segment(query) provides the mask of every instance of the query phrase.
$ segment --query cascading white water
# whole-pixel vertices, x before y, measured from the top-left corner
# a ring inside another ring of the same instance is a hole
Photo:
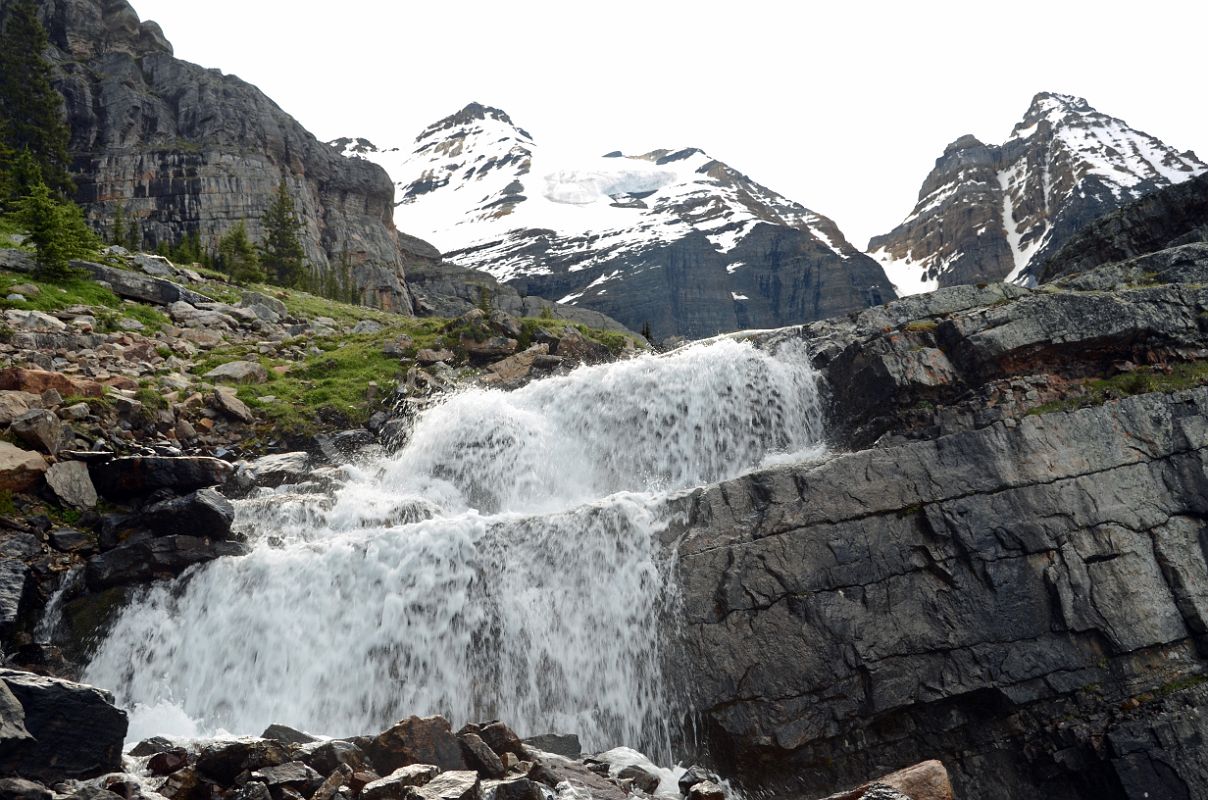
[[[672,598],[669,557],[659,548],[665,493],[742,474],[769,458],[822,450],[816,373],[797,346],[772,354],[726,338],[675,352],[585,369],[509,392],[476,389],[459,392],[421,415],[404,450],[377,463],[349,468],[351,477],[333,496],[321,499],[279,491],[238,503],[238,523],[255,547],[247,557],[216,560],[174,582],[155,586],[120,615],[85,672],[85,680],[111,689],[132,714],[131,738],[152,734],[257,733],[273,721],[332,736],[380,730],[405,714],[443,713],[455,722],[501,717],[525,734],[575,731],[592,750],[627,744],[667,755],[669,697],[660,673],[659,618]]]

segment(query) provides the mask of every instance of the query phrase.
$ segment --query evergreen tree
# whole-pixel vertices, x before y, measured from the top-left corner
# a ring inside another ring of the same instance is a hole
[[[123,246],[126,240],[126,225],[124,208],[119,205],[116,209],[114,214],[110,238],[110,243],[114,245]]]
[[[263,281],[265,277],[256,249],[249,239],[245,223],[241,222],[222,237],[218,245],[219,267],[237,283],[250,283]]]
[[[304,270],[304,252],[300,239],[301,224],[297,218],[295,204],[288,190],[286,181],[283,176],[273,200],[261,221],[264,232],[264,241],[261,247],[261,262],[270,281],[282,286],[295,287],[302,281]]]
[[[143,239],[139,222],[132,219],[128,224],[125,233],[125,240],[123,245],[128,251],[133,252],[141,251],[143,243]]]
[[[15,218],[29,233],[29,239],[36,249],[37,274],[42,279],[59,281],[71,277],[73,272],[69,265],[69,260],[93,254],[99,246],[99,241],[86,224],[81,209],[73,203],[58,200],[44,182],[38,181],[28,194],[17,200]]]
[[[4,144],[11,150],[17,152],[29,150],[41,170],[42,178],[51,189],[65,195],[70,194],[73,189],[68,171],[69,163],[68,149],[70,136],[63,118],[61,95],[52,86],[52,69],[44,54],[48,46],[48,35],[38,19],[36,0],[13,0],[3,18],[0,33],[0,132],[5,138]]]

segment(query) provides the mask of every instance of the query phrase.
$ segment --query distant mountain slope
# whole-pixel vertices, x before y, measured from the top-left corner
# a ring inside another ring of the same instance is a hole
[[[125,0],[41,0],[40,11],[52,43],[70,126],[78,197],[94,221],[107,225],[119,207],[140,232],[143,246],[174,245],[194,233],[209,247],[234,224],[246,219],[253,238],[259,237],[259,220],[284,176],[304,222],[303,243],[311,270],[357,289],[361,302],[409,314],[412,305],[405,281],[405,264],[393,223],[393,188],[389,177],[374,164],[346,160],[323,144],[258,89],[236,77],[179,60],[157,24],[143,21]]]
[[[561,159],[539,148],[531,135],[498,109],[473,104],[423,130],[411,151],[383,150],[360,138],[332,142],[350,157],[384,165],[398,186],[397,225],[436,244],[454,264],[483,270],[522,292],[601,311],[638,330],[648,323],[658,337],[676,334],[697,337],[740,328],[777,326],[835,315],[893,299],[892,289],[878,266],[849,243],[831,220],[779,195],[698,149],[658,150],[630,157],[616,151],[604,157]]]
[[[1037,95],[1023,118],[1003,145],[986,145],[972,136],[963,136],[948,146],[923,184],[916,207],[896,229],[869,242],[868,253],[882,265],[900,293],[911,294],[943,286],[991,281],[1035,282],[1035,268],[1090,222],[1154,190],[1176,184],[1208,171],[1208,166],[1191,152],[1179,152],[1161,141],[1091,107],[1085,100],[1067,95],[1044,93]]]

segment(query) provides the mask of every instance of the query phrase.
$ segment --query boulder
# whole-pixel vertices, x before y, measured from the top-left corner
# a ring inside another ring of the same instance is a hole
[[[573,759],[578,758],[583,751],[579,738],[574,734],[543,734],[522,740],[524,745],[540,751],[551,753]]]
[[[567,326],[559,337],[556,345],[552,350],[552,354],[566,359],[588,364],[605,362],[610,359],[611,354],[607,347],[587,338],[576,328]]]
[[[221,540],[229,538],[235,511],[232,503],[215,489],[207,488],[183,496],[166,499],[148,506],[141,511],[128,516],[119,524],[114,526],[119,532],[124,531],[145,531],[157,536],[184,534],[191,536]]]
[[[0,390],[16,390],[41,396],[43,392],[50,388],[54,388],[64,396],[101,397],[103,392],[102,386],[98,382],[48,371],[13,367],[0,371]]]
[[[482,790],[483,800],[543,800],[544,795],[538,783],[524,776],[518,776],[502,780],[490,780],[482,782]]]
[[[0,392],[0,425],[7,425],[17,418],[31,411],[43,407],[43,403],[40,395],[18,390],[5,390]]]
[[[25,713],[21,704],[4,683],[0,680],[0,753],[8,744],[31,740],[32,736],[25,727]]]
[[[80,461],[61,461],[50,466],[46,474],[46,482],[62,502],[75,508],[85,510],[95,508],[99,499],[90,476],[88,466]]]
[[[361,791],[361,800],[408,800],[411,788],[425,785],[440,774],[440,769],[434,765],[424,764],[412,764],[395,770],[387,776],[366,784]]]
[[[277,724],[272,724],[265,729],[260,738],[275,740],[287,744],[306,744],[315,743],[320,740],[308,734],[285,725]]]
[[[93,687],[25,672],[5,669],[0,671],[0,678],[24,709],[24,725],[33,739],[4,745],[0,750],[0,774],[15,774],[47,783],[71,779],[87,779],[122,770],[121,752],[127,729],[126,713],[115,707],[109,694]]]
[[[48,535],[48,541],[51,547],[61,552],[70,553],[89,554],[96,550],[96,543],[94,538],[80,531],[71,529],[59,529],[51,531]]]
[[[310,478],[310,455],[303,451],[267,455],[254,461],[240,464],[228,485],[230,489],[238,493],[244,494],[255,488],[275,488],[283,485],[300,483]]]
[[[481,800],[481,784],[477,773],[472,771],[452,770],[441,773],[427,783],[412,790],[411,796],[417,800]]]
[[[35,452],[23,450],[8,442],[0,441],[0,491],[23,492],[35,486],[41,479],[48,469],[48,464],[43,456]]]
[[[498,779],[503,777],[506,771],[498,754],[477,735],[473,733],[463,733],[458,737],[461,743],[463,758],[468,766],[478,772],[481,777],[485,778]]]
[[[252,779],[263,783],[271,789],[275,787],[286,786],[302,791],[308,794],[322,782],[323,777],[313,769],[301,761],[289,761],[282,764],[262,767],[250,773]]]
[[[148,757],[172,749],[174,746],[171,740],[157,736],[142,740],[129,750],[129,755],[136,757]]]
[[[230,786],[241,773],[282,765],[292,760],[288,745],[273,740],[255,739],[241,739],[233,741],[218,742],[203,746],[198,754],[196,768],[202,775],[215,781],[221,786]]]
[[[51,455],[56,453],[60,445],[62,434],[62,424],[57,415],[48,410],[36,409],[25,413],[12,421],[10,431],[26,444]]]
[[[466,765],[459,742],[452,732],[449,722],[441,716],[419,717],[413,716],[401,721],[375,738],[369,746],[368,753],[373,764],[379,773],[388,774],[401,767],[413,764],[432,764],[444,770],[466,770]]]
[[[449,363],[455,358],[455,354],[447,349],[435,349],[425,348],[417,351],[415,358],[418,363],[424,366],[430,366],[437,363]]]
[[[148,761],[146,767],[150,774],[156,776],[166,776],[188,765],[189,759],[188,751],[179,747],[174,747],[155,754]]]
[[[519,343],[516,339],[500,336],[489,336],[480,340],[468,335],[464,335],[459,338],[460,346],[471,359],[478,361],[492,360],[502,358],[516,352]]]
[[[496,376],[502,383],[513,383],[528,377],[535,365],[538,358],[548,355],[549,347],[546,343],[534,345],[526,350],[491,364],[487,368],[488,375]]]
[[[202,537],[183,535],[172,535],[154,539],[129,542],[92,558],[86,565],[85,576],[89,588],[96,591],[127,584],[174,577],[189,567],[225,556],[238,556],[248,553],[247,546],[239,542],[217,541]]]
[[[255,421],[255,415],[247,405],[237,397],[235,389],[229,387],[217,387],[211,397],[211,403],[214,408],[228,417],[244,423],[251,423]]]
[[[210,298],[186,288],[174,282],[128,270],[119,269],[87,261],[72,261],[71,266],[84,270],[97,280],[108,284],[112,291],[120,297],[165,306],[175,302],[186,302],[192,304],[213,302]]]
[[[954,795],[947,771],[941,762],[932,760],[897,771],[856,788],[832,795],[825,800],[896,800],[901,797],[905,800],[953,800]]]
[[[6,778],[0,780],[0,797],[4,800],[52,800],[55,796],[51,790],[39,783],[21,778]]]
[[[30,567],[23,561],[13,558],[1,558],[0,563],[0,635],[6,636],[11,633],[26,607],[31,585]]]
[[[352,779],[352,771],[349,767],[341,765],[331,772],[310,797],[310,800],[334,800],[339,793],[343,799],[344,795],[340,790],[346,787],[351,791],[349,783]]]
[[[184,493],[223,484],[233,472],[233,467],[228,463],[212,457],[196,456],[179,457],[163,456],[128,456],[88,465],[94,486],[103,497],[118,501],[127,500],[161,489],[169,489],[176,493]]]
[[[330,740],[311,747],[305,747],[300,757],[303,761],[322,774],[329,775],[342,765],[354,772],[364,769],[369,762],[363,750],[357,745],[351,742],[343,740]]]
[[[233,361],[218,366],[204,374],[205,378],[216,381],[229,381],[242,384],[261,384],[267,382],[268,378],[267,370],[258,362],[252,361]]]
[[[657,789],[661,780],[658,775],[637,764],[624,767],[615,775],[618,779],[631,781],[633,786],[647,794],[653,794]],[[700,782],[692,787],[689,793],[698,786],[703,785],[709,782]],[[705,798],[702,800],[712,800],[712,798]]]
[[[683,773],[679,778],[677,782],[678,788],[682,795],[687,796],[691,788],[696,784],[707,781],[718,782],[717,776],[710,772],[699,766],[692,766]]]
[[[725,800],[726,795],[724,790],[719,784],[712,781],[701,781],[693,785],[689,790],[686,796],[689,800]]]
[[[351,330],[351,334],[373,334],[378,333],[384,329],[384,326],[377,322],[372,320],[360,320]]]
[[[506,753],[511,753],[523,759],[527,757],[524,747],[524,743],[516,733],[507,725],[501,721],[496,720],[478,726],[477,733],[486,744],[497,754],[501,756]]]
[[[4,319],[14,328],[29,331],[60,332],[66,329],[65,323],[55,317],[40,311],[32,310],[9,310],[4,312]]]

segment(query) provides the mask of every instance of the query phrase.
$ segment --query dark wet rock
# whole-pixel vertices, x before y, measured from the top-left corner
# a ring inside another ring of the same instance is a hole
[[[487,780],[482,783],[483,800],[542,800],[544,795],[539,784],[529,778],[521,776],[498,780]]]
[[[0,748],[13,743],[31,740],[32,736],[25,727],[25,712],[20,702],[2,681],[0,681]]]
[[[706,781],[718,782],[717,776],[710,772],[699,766],[692,766],[682,774],[676,783],[681,794],[686,796],[691,788],[698,783]]]
[[[1120,704],[1143,691],[1179,698],[1208,671],[1201,654],[1208,569],[1200,543],[1208,490],[1208,388],[1169,394],[1146,394],[1088,409],[1027,416],[941,437],[836,456],[823,463],[767,470],[700,492],[693,501],[678,560],[685,618],[683,670],[698,688],[702,718],[715,753],[729,753],[722,766],[770,791],[824,792],[863,781],[885,768],[938,756],[963,764],[953,777],[959,798],[1075,795],[1073,786],[1116,782],[1128,763],[1101,749]],[[1144,738],[1138,765],[1172,757],[1179,780],[1197,782],[1204,766],[1195,749],[1200,725],[1182,723],[1162,746]],[[1172,726],[1179,713],[1173,705],[1144,724]],[[1080,724],[1073,729],[1059,723],[1073,714]]]
[[[96,541],[94,537],[77,530],[69,529],[58,529],[48,533],[48,540],[51,547],[64,553],[78,553],[84,555],[90,554],[96,550]]]
[[[20,704],[24,713],[23,725],[33,739],[22,741],[8,741],[0,745],[0,774],[17,775],[48,783],[69,779],[85,779],[121,770],[121,750],[127,729],[126,713],[115,707],[109,694],[93,687],[25,672],[1,669],[0,678]]]
[[[54,793],[42,784],[22,778],[5,778],[0,780],[0,797],[4,800],[52,800]]]
[[[353,429],[330,434],[326,434],[316,437],[315,441],[321,453],[328,461],[335,462],[345,461],[354,457],[364,448],[375,444],[375,438],[370,432],[364,429]]]
[[[634,787],[648,794],[653,794],[657,789],[660,783],[660,777],[652,772],[638,765],[632,765],[622,768],[616,775],[617,779],[630,781]],[[702,798],[702,800],[713,800],[710,798]],[[693,789],[700,784],[694,784]]]
[[[285,725],[274,724],[267,727],[262,733],[260,739],[271,739],[288,744],[307,744],[319,742],[318,738]]]
[[[341,766],[345,766],[354,772],[363,769],[368,763],[368,759],[361,747],[351,742],[342,740],[331,740],[313,746],[305,747],[299,758],[323,775],[329,775]]]
[[[365,800],[407,800],[411,795],[411,789],[428,783],[440,774],[439,768],[433,765],[423,764],[412,764],[395,770],[387,776],[371,782],[364,786],[360,796]]]
[[[174,747],[155,754],[147,761],[147,769],[153,776],[166,776],[188,765],[189,761],[188,753],[184,748]]]
[[[191,566],[226,556],[238,556],[248,553],[248,547],[241,542],[214,540],[203,537],[184,535],[171,535],[148,540],[134,541],[118,546],[91,559],[86,566],[85,575],[89,587],[95,592],[126,584],[174,577]]]
[[[147,532],[157,536],[179,534],[221,540],[229,538],[234,515],[234,508],[230,501],[213,489],[202,489],[181,497],[170,498],[153,504],[115,524],[118,537],[123,538],[123,532]]]
[[[502,778],[506,772],[499,755],[476,734],[467,732],[459,735],[463,756],[467,765],[478,772],[484,778]]]
[[[578,758],[582,752],[582,747],[577,734],[544,734],[524,739],[523,744],[541,751],[552,753],[571,759]]]
[[[212,780],[207,779],[194,765],[180,769],[170,774],[157,791],[169,800],[210,800],[217,787]],[[245,800],[269,800],[266,789],[263,797],[247,796]],[[246,784],[237,795],[243,797],[244,792],[250,784]],[[263,788],[264,784],[255,784]]]
[[[27,609],[32,585],[32,576],[29,566],[21,560],[10,558],[0,558],[0,634],[5,635],[10,634]]]
[[[151,738],[143,740],[136,744],[129,752],[130,755],[137,757],[145,757],[150,756],[173,749],[174,745],[171,740],[161,737],[151,737]]]
[[[374,739],[367,751],[376,770],[382,774],[388,774],[401,767],[413,764],[433,764],[444,770],[466,770],[466,764],[459,741],[452,732],[449,722],[441,716],[421,717],[413,716],[403,720]]]
[[[251,462],[239,464],[235,473],[224,488],[224,492],[240,495],[244,495],[256,488],[276,488],[283,485],[303,483],[311,477],[311,455],[303,451],[266,455]]]
[[[511,753],[522,758],[526,756],[521,739],[508,725],[501,721],[492,721],[477,727],[476,732],[481,738],[499,757],[506,753]]]
[[[257,739],[242,739],[203,746],[197,757],[196,768],[202,775],[215,781],[222,786],[230,786],[241,773],[282,765],[293,760],[287,745],[273,740]]]
[[[161,456],[127,456],[89,465],[90,474],[98,492],[108,499],[121,501],[148,494],[159,489],[169,489],[180,494],[223,484],[233,474],[233,466],[216,458],[201,456],[171,457]]]
[[[309,795],[322,782],[323,778],[319,773],[301,761],[290,761],[279,765],[262,767],[251,772],[251,779],[262,782],[271,789],[281,786],[287,786]]]

